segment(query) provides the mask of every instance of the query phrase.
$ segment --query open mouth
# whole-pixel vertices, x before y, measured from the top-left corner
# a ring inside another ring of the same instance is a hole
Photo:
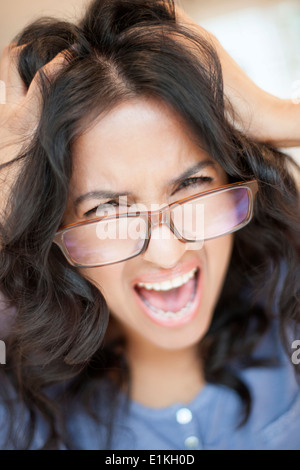
[[[156,283],[138,283],[133,287],[138,296],[141,305],[146,314],[161,324],[176,324],[185,319],[189,319],[199,302],[195,302],[199,290],[200,270],[198,267],[193,269],[189,272],[172,280]]]

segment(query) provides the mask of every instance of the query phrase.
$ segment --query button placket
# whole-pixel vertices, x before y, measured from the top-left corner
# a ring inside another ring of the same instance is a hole
[[[193,450],[201,449],[202,447],[199,437],[197,435],[196,421],[193,417],[193,413],[190,409],[186,407],[182,407],[177,410],[176,415],[176,419],[177,423],[181,426],[181,431],[183,435],[183,443],[184,449]]]

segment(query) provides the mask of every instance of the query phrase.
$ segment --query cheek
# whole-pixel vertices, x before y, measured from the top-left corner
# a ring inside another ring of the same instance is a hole
[[[211,289],[209,290],[214,292],[217,298],[219,294],[229,267],[232,251],[234,239],[234,234],[230,234],[217,239],[206,242],[207,263],[208,271],[208,277],[209,275]]]
[[[84,268],[80,269],[81,275],[94,284],[100,291],[103,295],[109,307],[113,309],[113,304],[115,304],[121,296],[121,289],[123,270],[121,263],[120,264],[112,265],[104,267],[94,268]]]

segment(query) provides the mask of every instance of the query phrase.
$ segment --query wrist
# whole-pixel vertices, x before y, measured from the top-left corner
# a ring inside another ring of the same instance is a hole
[[[296,104],[292,100],[286,99],[282,99],[267,93],[260,89],[256,96],[256,103],[254,99],[252,110],[255,110],[255,114],[253,114],[253,124],[250,135],[260,141],[268,143],[277,147],[295,147],[300,146],[300,106]]]
[[[285,99],[281,99],[273,97],[268,108],[270,126],[273,127],[269,129],[269,142],[279,147],[293,147],[300,146],[300,104],[297,104],[291,100]]]

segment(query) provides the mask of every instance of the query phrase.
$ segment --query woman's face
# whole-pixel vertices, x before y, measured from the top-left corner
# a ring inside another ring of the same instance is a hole
[[[226,173],[209,155],[192,141],[184,124],[171,109],[161,102],[148,99],[137,99],[122,104],[103,117],[85,133],[79,137],[74,146],[74,168],[68,204],[64,219],[65,224],[86,220],[97,216],[96,211],[87,213],[112,199],[92,199],[83,201],[75,210],[73,203],[78,197],[92,191],[101,191],[117,193],[127,193],[127,205],[142,204],[149,210],[179,200],[183,198],[227,183]],[[147,250],[135,258],[108,266],[80,269],[81,274],[95,284],[103,294],[113,317],[125,332],[128,340],[151,343],[157,347],[171,350],[185,348],[193,345],[201,339],[209,327],[228,267],[232,249],[233,235],[227,235],[205,242],[203,246],[183,243],[170,235],[167,225],[153,227],[152,237]],[[191,174],[183,175],[191,169]]]

